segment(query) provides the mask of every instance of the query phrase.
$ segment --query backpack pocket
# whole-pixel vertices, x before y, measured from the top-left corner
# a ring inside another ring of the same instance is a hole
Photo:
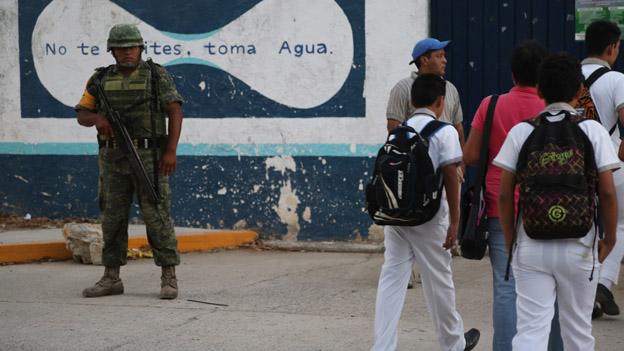
[[[594,222],[595,208],[594,195],[588,193],[587,187],[560,184],[536,184],[530,185],[522,192],[530,196],[520,197],[520,206],[522,213],[523,225],[528,236],[532,239],[541,240],[579,238],[584,237],[591,229]]]

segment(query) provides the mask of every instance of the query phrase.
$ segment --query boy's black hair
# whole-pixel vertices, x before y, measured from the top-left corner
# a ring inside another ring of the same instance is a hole
[[[603,20],[598,20],[591,23],[587,28],[585,34],[585,45],[588,56],[598,56],[604,53],[608,46],[617,43],[620,39],[621,31],[615,23]]]
[[[446,92],[446,81],[438,75],[432,74],[419,74],[412,85],[411,90],[411,99],[413,106],[417,108],[431,106],[439,96],[444,96]]]
[[[540,67],[538,82],[538,88],[540,92],[547,104],[559,102],[569,102],[574,99],[584,79],[579,61],[573,56],[567,53],[562,52],[551,55],[544,59]]]
[[[511,61],[511,68],[514,79],[517,84],[523,86],[528,86],[533,87],[537,85],[539,65],[548,54],[547,49],[537,41],[533,40],[527,40],[513,50]]]

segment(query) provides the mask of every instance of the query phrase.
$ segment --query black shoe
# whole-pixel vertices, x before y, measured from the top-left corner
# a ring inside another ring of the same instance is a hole
[[[613,295],[610,290],[603,285],[599,283],[597,287],[596,300],[599,303],[604,314],[609,315],[615,316],[620,314],[619,306],[615,303]]]
[[[471,350],[476,346],[478,342],[480,337],[480,333],[478,329],[474,328],[468,330],[464,335],[466,341],[466,345],[464,350],[467,351]]]
[[[407,289],[413,289],[414,286],[416,281],[415,274],[413,270],[412,270],[408,284]]]
[[[595,300],[594,307],[592,313],[592,320],[598,319],[598,318],[602,317],[603,313],[600,303],[599,303],[596,301]]]

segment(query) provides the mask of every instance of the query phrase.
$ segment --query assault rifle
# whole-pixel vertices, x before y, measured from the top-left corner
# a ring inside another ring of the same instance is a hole
[[[115,140],[122,152],[129,161],[132,169],[134,173],[137,177],[140,184],[148,193],[153,203],[159,204],[162,199],[159,190],[149,176],[125,125],[122,122],[119,112],[113,109],[108,100],[104,92],[100,79],[94,77],[92,81],[96,89],[97,97],[108,121],[111,125],[113,129]]]

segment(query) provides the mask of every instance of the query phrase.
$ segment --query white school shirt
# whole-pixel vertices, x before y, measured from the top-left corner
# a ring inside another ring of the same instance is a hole
[[[617,71],[611,71],[602,75],[599,79],[594,82],[590,88],[590,94],[598,112],[602,125],[608,132],[616,123],[618,119],[618,110],[624,107],[624,74]],[[595,58],[587,58],[582,61],[582,72],[586,79],[598,68],[605,67],[611,68],[609,64],[603,60]],[[624,167],[622,167],[614,173],[614,183],[616,186],[624,183]],[[621,142],[619,130],[616,126],[615,131],[610,137],[616,151],[618,150]]]
[[[593,120],[586,120],[578,124],[581,130],[585,133],[592,144],[594,150],[595,160],[598,172],[602,172],[606,170],[615,169],[620,166],[620,162],[611,143],[606,129],[599,123]],[[498,154],[493,161],[493,164],[515,174],[521,148],[535,127],[528,123],[520,122],[510,130]],[[548,120],[553,122],[562,120],[564,116],[563,111],[568,111],[571,113],[576,113],[574,109],[566,103],[555,103],[547,106],[544,111],[556,115],[554,116],[547,116]],[[578,240],[584,245],[590,247],[593,245],[594,237],[594,229],[592,228],[588,234],[581,238],[577,239],[561,239],[564,240]],[[531,239],[526,234],[523,225],[518,225],[518,242]]]
[[[449,124],[442,127],[429,138],[429,147],[428,152],[435,170],[441,167],[451,164],[461,162],[462,158],[462,150],[459,141],[458,134],[455,128]],[[427,124],[435,119],[435,115],[431,110],[424,108],[417,108],[407,122],[407,125],[413,128],[419,133],[424,129]]]

